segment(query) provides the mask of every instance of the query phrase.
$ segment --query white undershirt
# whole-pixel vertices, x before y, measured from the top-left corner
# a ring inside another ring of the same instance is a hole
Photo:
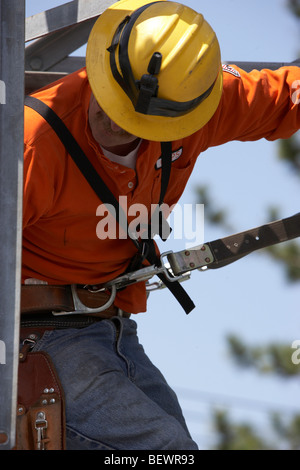
[[[121,164],[129,168],[134,169],[135,169],[138,151],[142,141],[142,139],[141,139],[137,147],[127,155],[123,156],[115,154],[102,147],[101,148],[102,151],[105,156],[110,160],[116,163]]]

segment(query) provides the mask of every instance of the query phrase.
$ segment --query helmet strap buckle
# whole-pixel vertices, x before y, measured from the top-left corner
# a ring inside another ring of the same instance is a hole
[[[139,92],[135,108],[136,111],[143,114],[148,114],[148,110],[150,105],[151,98],[157,95],[158,85],[158,80],[154,75],[144,74],[141,79],[139,83]]]
[[[144,114],[148,114],[148,110],[150,105],[151,98],[157,96],[158,88],[158,79],[153,75],[157,75],[159,72],[161,67],[162,57],[161,53],[155,52],[150,59],[147,71],[148,71],[148,74],[144,74],[141,79],[137,84],[139,88],[139,93],[137,101],[135,108],[136,111]]]

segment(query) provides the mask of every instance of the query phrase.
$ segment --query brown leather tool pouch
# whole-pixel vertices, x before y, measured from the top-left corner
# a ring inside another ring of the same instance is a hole
[[[65,420],[64,397],[63,390],[51,359],[47,353],[41,351],[35,352],[30,352],[30,338],[29,342],[23,341],[23,347],[20,353],[19,369],[18,374],[18,396],[17,413],[16,436],[16,445],[15,450],[65,450]],[[34,338],[35,333],[31,333],[29,337]]]

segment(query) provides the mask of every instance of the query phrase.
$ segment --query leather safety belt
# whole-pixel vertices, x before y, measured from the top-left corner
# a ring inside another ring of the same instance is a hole
[[[102,285],[109,289],[121,289],[133,283],[144,281],[148,281],[154,276],[162,272],[167,276],[171,273],[174,278],[181,282],[190,278],[191,271],[198,269],[202,271],[209,269],[214,269],[223,267],[257,250],[273,245],[293,239],[300,236],[300,212],[291,217],[276,221],[242,232],[197,246],[177,252],[166,252],[161,255],[162,262],[159,267],[154,265],[126,273]],[[160,282],[155,282],[147,286],[149,291],[155,290],[163,287]],[[166,257],[168,260],[168,265],[163,262]]]
[[[258,227],[206,243],[201,246],[175,253],[168,254],[168,260],[175,275],[180,275],[194,269],[214,269],[223,267],[257,250],[296,238],[300,236],[300,212],[290,217],[272,222]]]
[[[129,233],[127,219],[118,202],[95,169],[73,136],[58,115],[47,105],[33,96],[26,96],[24,105],[31,108],[41,115],[53,129],[65,147],[68,153],[87,180],[101,201],[105,204],[111,204],[115,209],[116,220],[130,237],[138,250],[137,255],[134,260],[135,268],[140,267],[142,262],[146,259],[152,264],[160,263],[160,258],[156,254],[154,241],[152,237],[144,240],[140,240],[134,237]],[[162,203],[165,195],[171,171],[172,151],[172,146],[171,142],[161,142],[162,154],[162,166],[161,189],[158,210]],[[187,314],[196,307],[181,285],[177,280],[171,281],[162,273],[157,275],[179,302]],[[163,224],[167,224],[160,210],[159,214],[160,218],[159,231],[160,235],[163,231]],[[134,268],[131,262],[130,269]],[[121,214],[121,219],[118,215]]]

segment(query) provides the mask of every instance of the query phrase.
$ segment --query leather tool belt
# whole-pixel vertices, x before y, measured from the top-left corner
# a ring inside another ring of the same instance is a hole
[[[69,285],[63,285],[59,286],[53,285],[22,285],[21,292],[21,313],[24,318],[28,314],[35,314],[46,312],[52,312],[54,316],[64,316],[74,314],[85,314],[96,317],[106,319],[119,315],[127,318],[131,315],[121,310],[113,304],[105,307],[108,303],[109,295],[103,291],[94,292],[86,288]],[[80,302],[80,309],[78,309],[77,302]]]
[[[20,337],[22,346],[19,356],[18,381],[17,417],[16,428],[16,445],[14,450],[63,450],[66,448],[65,439],[65,406],[64,395],[62,387],[51,359],[48,354],[42,351],[31,352],[31,350],[37,340],[43,335],[45,328],[41,329],[37,328],[32,329],[28,328],[21,329]]]

